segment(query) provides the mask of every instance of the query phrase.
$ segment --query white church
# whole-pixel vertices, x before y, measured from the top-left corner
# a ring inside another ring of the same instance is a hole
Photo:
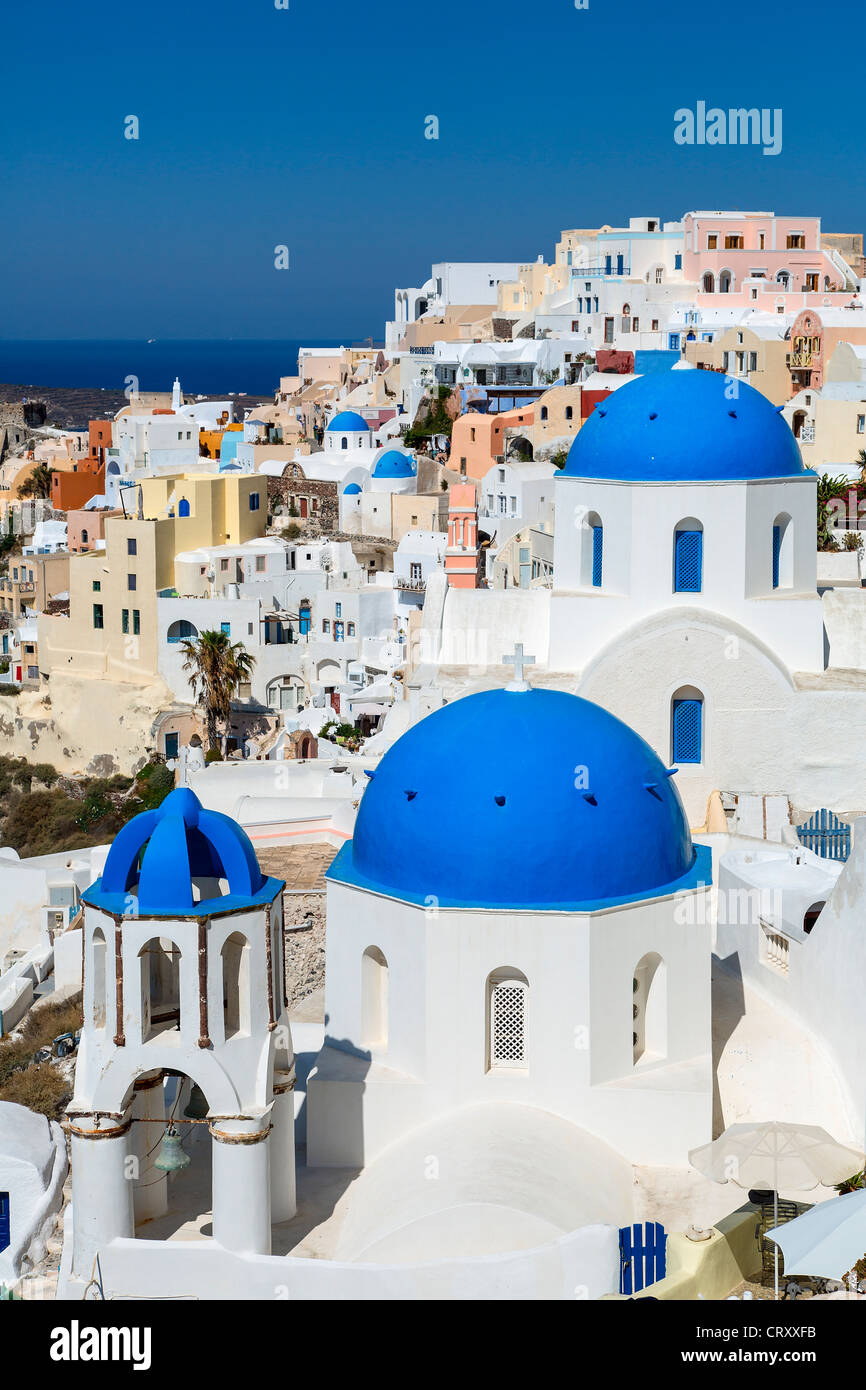
[[[788,797],[791,805],[860,805],[863,750],[832,739],[864,699],[857,671],[842,677],[828,661],[828,605],[815,586],[815,484],[775,409],[745,386],[730,400],[723,377],[696,372],[635,381],[615,393],[580,431],[558,486],[554,590],[448,591],[424,605],[426,636],[438,644],[437,661],[420,668],[403,712],[441,706],[407,724],[368,773],[353,832],[328,869],[324,1025],[300,1067],[285,1002],[282,882],[263,876],[247,833],[182,787],[119,832],[99,879],[84,894],[84,1029],[69,1117],[73,1196],[65,1227],[60,1296],[144,1297],[299,1298],[599,1298],[619,1290],[620,1229],[646,1216],[710,1224],[744,1199],[688,1173],[688,1157],[735,1117],[821,1123],[840,1140],[863,1144],[866,1110],[855,1063],[863,1042],[862,1009],[845,961],[860,960],[866,819],[857,823],[851,860],[831,874],[809,850],[696,830],[713,790]],[[777,920],[714,924],[720,886],[761,880],[783,885]]]
[[[680,767],[678,782],[691,826],[704,825],[711,792],[787,796],[796,815],[827,806],[846,816],[866,811],[866,746],[849,735],[866,717],[866,607],[860,590],[818,592],[816,549],[816,476],[804,467],[796,441],[778,409],[752,387],[714,372],[684,371],[639,377],[610,395],[584,423],[555,482],[555,545],[553,587],[498,591],[428,588],[419,669],[409,681],[450,698],[508,680],[501,656],[518,641],[535,656],[534,683],[575,693],[601,704],[636,729],[663,759]]]

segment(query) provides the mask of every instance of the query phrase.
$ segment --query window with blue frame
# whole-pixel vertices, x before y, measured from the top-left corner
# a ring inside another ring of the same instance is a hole
[[[592,541],[592,587],[601,587],[603,574],[603,524],[592,525],[593,536]]]
[[[702,588],[702,549],[703,533],[699,523],[690,521],[677,527],[674,536],[674,592],[700,593]]]
[[[774,525],[772,529],[772,587],[775,589],[779,587],[779,564],[781,548],[781,536],[782,534],[780,525]]]
[[[702,762],[703,722],[703,700],[698,692],[685,696],[676,694],[672,701],[671,724],[672,729],[671,742],[671,756],[673,764],[694,764]]]
[[[679,350],[680,346],[680,333],[669,333],[669,350]]]
[[[10,1195],[8,1191],[2,1191],[0,1195],[0,1251],[8,1248],[11,1243],[11,1218]]]
[[[260,502],[260,497],[258,492],[254,492],[249,495],[249,511],[255,511],[259,510]]]
[[[675,269],[679,271],[682,267],[682,253],[675,253]]]
[[[221,622],[220,627],[220,631],[227,636],[231,635],[231,622]]]
[[[309,634],[311,626],[311,605],[307,602],[302,602],[299,607],[299,635],[305,635]]]

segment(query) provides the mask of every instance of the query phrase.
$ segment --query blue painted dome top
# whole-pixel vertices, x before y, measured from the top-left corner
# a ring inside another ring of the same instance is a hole
[[[629,481],[729,481],[791,477],[807,473],[795,437],[776,407],[753,387],[739,382],[732,396],[732,378],[714,371],[672,371],[640,377],[618,388],[598,404],[578,432],[571,446],[562,476]]]
[[[327,426],[327,432],[335,432],[340,431],[350,433],[370,430],[369,423],[355,411],[346,411],[337,414]]]
[[[381,455],[374,467],[372,476],[378,478],[405,478],[412,477],[416,474],[411,460],[407,455],[396,449],[390,449]]]
[[[345,487],[343,491],[343,495],[356,495],[361,493],[362,489],[358,483],[352,482]]]
[[[141,812],[120,830],[109,851],[101,877],[83,895],[85,902],[121,916],[198,916],[271,901],[284,886],[276,879],[263,877],[252,844],[243,829],[227,815],[203,808],[197,796],[188,788],[175,788],[156,809]],[[219,880],[227,882],[227,892],[220,891]]]
[[[671,776],[649,745],[628,726],[596,704],[560,691],[528,689],[487,691],[456,700],[411,727],[384,756],[363,794],[352,841],[343,847],[327,874],[332,879],[421,904],[434,899],[443,906],[580,910],[658,895],[712,880],[707,851],[693,846],[683,806]]]

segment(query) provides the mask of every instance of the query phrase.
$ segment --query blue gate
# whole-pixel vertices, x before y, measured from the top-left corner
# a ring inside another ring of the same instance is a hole
[[[620,1228],[620,1293],[628,1295],[639,1292],[666,1276],[666,1237],[664,1229],[660,1223],[648,1222]]]
[[[11,1244],[10,1207],[10,1200],[8,1192],[0,1192],[0,1251],[4,1250]]]
[[[851,827],[826,808],[822,808],[814,813],[810,819],[797,827],[797,834],[802,844],[822,857],[844,862],[849,857],[851,845]]]

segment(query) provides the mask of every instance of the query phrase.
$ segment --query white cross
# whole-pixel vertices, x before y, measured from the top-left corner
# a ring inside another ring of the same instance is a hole
[[[525,691],[531,688],[524,677],[524,667],[530,664],[535,664],[536,660],[534,656],[524,655],[523,643],[516,643],[513,654],[504,656],[503,663],[514,665],[514,679],[507,684],[505,689],[509,691]]]

